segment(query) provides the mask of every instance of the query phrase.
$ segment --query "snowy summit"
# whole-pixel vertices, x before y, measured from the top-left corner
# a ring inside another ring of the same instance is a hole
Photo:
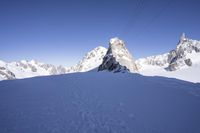
[[[129,52],[125,46],[124,42],[118,38],[116,37],[111,39],[110,38],[109,46],[108,50],[104,58],[103,57],[103,62],[99,67],[99,71],[106,70],[116,72],[122,72],[126,71],[133,72],[137,72],[137,67],[132,56]]]
[[[79,63],[71,68],[74,69],[71,71],[76,72],[86,72],[98,67],[102,62],[103,61],[103,57],[104,57],[107,51],[107,49],[101,46],[99,46],[95,48],[86,54],[85,55],[81,61],[79,61]]]

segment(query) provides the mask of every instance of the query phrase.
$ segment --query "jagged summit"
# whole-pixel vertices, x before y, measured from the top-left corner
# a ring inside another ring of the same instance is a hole
[[[107,49],[101,46],[99,46],[90,51],[86,54],[85,55],[82,59],[82,60],[78,62],[79,63],[71,68],[72,70],[70,71],[75,72],[85,72],[93,69],[98,67],[103,61],[103,57],[104,57],[107,51]]]
[[[185,33],[183,33],[180,37],[179,41],[175,49],[174,49],[169,52],[162,55],[160,55],[148,57],[144,59],[140,59],[136,61],[138,66],[146,65],[150,65],[162,67],[166,68],[166,70],[171,71],[179,70],[180,69],[184,67],[191,66],[199,61],[196,61],[200,59],[198,59],[198,55],[200,52],[200,41],[194,40],[187,38]]]
[[[188,38],[184,32],[180,37],[180,38],[177,45],[174,49],[167,53],[160,55],[152,56],[136,60],[136,63],[139,69],[140,74],[146,75],[149,76],[158,76],[175,77],[177,78],[195,82],[200,82],[198,75],[200,75],[199,67],[200,65],[200,41]]]
[[[124,46],[124,42],[117,37],[113,38],[111,38],[109,42],[109,44],[110,46],[115,45],[120,45]]]
[[[200,52],[200,42],[195,40],[190,39],[186,37],[185,33],[183,33],[180,38],[180,40],[175,50],[170,51],[168,58],[169,67],[168,65],[167,70],[173,71],[179,69],[184,66],[192,66],[193,62],[194,64],[195,62],[194,56]]]
[[[127,49],[126,50],[125,43],[123,41],[116,37],[111,39],[110,39],[108,51],[107,52],[103,59],[103,63],[99,66],[98,70],[101,71],[106,70],[114,72],[123,72],[127,71],[132,72],[137,72],[137,67],[132,56]]]

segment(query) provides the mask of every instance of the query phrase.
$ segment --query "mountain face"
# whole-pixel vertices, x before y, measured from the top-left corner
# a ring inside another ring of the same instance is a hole
[[[172,50],[168,53],[166,53],[162,55],[152,56],[146,58],[142,58],[135,61],[139,69],[139,73],[143,75],[150,76],[160,76],[171,77],[189,81],[196,82],[200,82],[200,77],[197,75],[200,75],[200,68],[199,70],[200,64],[200,41],[190,39],[185,36],[183,33],[175,49]]]
[[[183,67],[192,66],[193,63],[196,63],[196,60],[194,56],[200,54],[200,41],[190,39],[186,38],[184,32],[180,38],[179,42],[177,45],[176,49],[172,50],[168,53],[162,55],[152,56],[145,58],[138,59],[136,62],[139,67],[139,68],[144,67],[147,65],[157,66],[165,68],[165,70],[170,71],[174,71],[183,68]],[[199,61],[200,63],[200,59],[198,59]]]
[[[190,56],[197,53],[200,53],[200,41],[192,40],[185,37],[185,35],[184,33],[181,37],[179,42],[175,50],[170,51],[168,58],[168,61],[169,65],[166,69],[170,71],[173,71],[179,69],[184,66],[192,66],[193,62],[192,60],[193,60]]]
[[[67,67],[60,66],[56,66],[35,61],[36,60],[28,61],[24,60],[16,62],[7,63],[2,61],[0,61],[0,80],[14,79],[18,79],[31,77],[49,75],[54,75],[70,73],[77,72],[83,72],[88,71],[97,67],[101,64],[104,56],[105,56],[107,49],[103,47],[100,46],[96,48],[87,53],[81,61],[76,65],[72,67],[67,68]]]
[[[67,68],[66,68],[62,66],[57,66],[59,67],[50,64],[46,64],[39,62],[38,62],[34,60],[30,61],[22,60],[22,61],[7,63],[0,61],[0,79],[5,80],[3,79],[8,79],[25,78],[32,77],[36,76],[49,75],[63,74],[67,72]]]
[[[7,79],[15,79],[15,74],[9,70],[5,67],[6,63],[2,61],[0,61],[0,80]]]
[[[103,63],[99,66],[98,71],[109,70],[107,71],[118,72],[124,72],[126,71],[135,72],[137,71],[137,67],[134,61],[132,56],[126,48],[124,42],[121,40],[117,38],[114,38],[110,39],[108,51],[107,52],[103,59]]]
[[[107,51],[107,49],[101,46],[97,47],[86,54],[81,61],[78,61],[80,62],[76,65],[72,67],[71,66],[71,71],[74,72],[84,72],[89,71],[93,69],[98,67],[102,62],[103,61],[103,57],[104,57]]]

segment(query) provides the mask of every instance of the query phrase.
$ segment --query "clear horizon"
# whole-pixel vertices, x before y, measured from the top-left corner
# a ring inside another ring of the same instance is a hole
[[[164,1],[154,0],[122,0],[116,1],[112,0],[108,1],[104,0],[100,1],[90,0],[83,1],[79,0],[58,1],[52,0],[32,0],[28,1],[22,0],[17,1],[7,0],[0,0],[0,43],[1,47],[0,52],[0,60],[10,62],[24,59],[29,60],[34,59],[46,63],[58,65],[71,66],[75,64],[88,52],[98,46],[108,47],[109,38],[118,37],[125,41],[126,46],[135,59],[148,56],[166,53],[175,48],[181,34],[184,32],[188,38],[199,40],[200,36],[199,24],[200,22],[199,8],[200,2],[197,0],[168,0]]]

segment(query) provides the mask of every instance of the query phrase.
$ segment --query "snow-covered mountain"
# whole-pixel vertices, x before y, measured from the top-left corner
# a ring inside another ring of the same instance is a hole
[[[107,49],[101,46],[99,46],[97,47],[86,54],[80,62],[79,60],[79,63],[74,66],[73,66],[69,69],[71,73],[72,72],[84,72],[89,71],[93,69],[98,67],[102,62],[103,61],[103,57],[104,57],[107,51]]]
[[[175,79],[155,76],[155,77],[144,76],[139,74],[150,75],[156,75],[174,77],[195,82],[200,82],[200,62],[199,41],[188,39],[183,35],[175,50],[166,54],[144,58],[136,61],[137,66],[135,66],[135,62],[122,41],[116,38],[111,40],[108,52],[106,48],[98,47],[91,51],[76,65],[70,68],[41,63],[34,60],[30,61],[23,61],[7,63],[0,60],[0,78],[5,79],[9,79],[22,78],[45,75],[53,75],[51,76],[37,77],[12,81],[0,81],[0,133],[95,133],[187,133],[200,133],[200,124],[200,83],[193,83]],[[98,67],[99,64],[101,70],[110,70],[115,72],[128,71],[127,73],[119,73],[115,74],[108,72],[89,71],[90,70]],[[85,73],[71,73],[74,72],[83,72],[89,70]],[[58,75],[56,74],[70,73],[66,75]],[[141,74],[135,73],[137,70]]]
[[[9,70],[8,70],[6,66],[8,64],[4,63],[6,62],[0,61],[0,80],[7,79],[15,79],[15,74]]]
[[[184,80],[195,82],[200,82],[200,41],[190,39],[186,37],[184,33],[183,33],[175,49],[170,51],[169,53],[166,53],[162,55],[152,56],[136,60],[136,63],[139,69],[139,73],[149,76],[161,76],[172,77]]]
[[[0,61],[0,80],[32,77],[36,76],[51,75],[64,74],[68,73],[83,72],[89,71],[93,69],[98,68],[99,71],[106,70],[114,72],[126,72],[124,71],[137,72],[146,76],[162,76],[176,78],[193,82],[200,82],[200,41],[190,39],[185,36],[185,34],[182,34],[177,45],[175,49],[167,53],[160,55],[152,56],[144,58],[139,59],[135,61],[132,56],[127,50],[123,41],[117,38],[112,38],[109,43],[109,47],[108,50],[102,46],[97,47],[86,54],[81,61],[80,61],[75,65],[71,67],[56,66],[35,61],[34,60],[30,61],[24,61],[26,60],[21,61],[8,63]]]
[[[122,72],[126,71],[135,72],[137,71],[137,67],[132,56],[126,48],[124,42],[121,40],[117,38],[112,38],[111,40],[110,38],[109,46],[108,50],[104,58],[103,59],[103,63],[99,66],[98,71],[109,70],[107,71],[118,72]]]
[[[34,60],[29,61],[25,60],[23,60],[21,61],[8,63],[1,61],[0,62],[0,79],[5,80],[3,79],[8,79],[25,78],[37,76],[50,75],[62,74],[66,73],[68,69],[62,66],[57,66],[59,67],[50,64],[46,64],[39,62],[38,62]]]
[[[105,56],[107,49],[103,47],[100,46],[96,48],[87,53],[81,61],[76,65],[72,67],[56,66],[55,65],[42,63],[34,60],[28,61],[24,60],[16,62],[7,63],[3,61],[0,61],[0,80],[14,79],[18,79],[31,77],[49,75],[54,75],[70,73],[77,72],[85,72],[95,68],[99,66],[102,62],[104,56]]]
[[[184,32],[180,38],[179,42],[177,45],[176,49],[172,50],[168,53],[166,53],[162,55],[151,56],[149,57],[138,59],[136,62],[139,67],[140,68],[144,66],[145,65],[151,65],[155,66],[166,67],[166,70],[170,71],[174,71],[180,69],[185,66],[192,66],[193,63],[196,63],[196,59],[200,60],[198,57],[195,57],[192,55],[200,53],[200,41],[190,39],[186,38]]]

